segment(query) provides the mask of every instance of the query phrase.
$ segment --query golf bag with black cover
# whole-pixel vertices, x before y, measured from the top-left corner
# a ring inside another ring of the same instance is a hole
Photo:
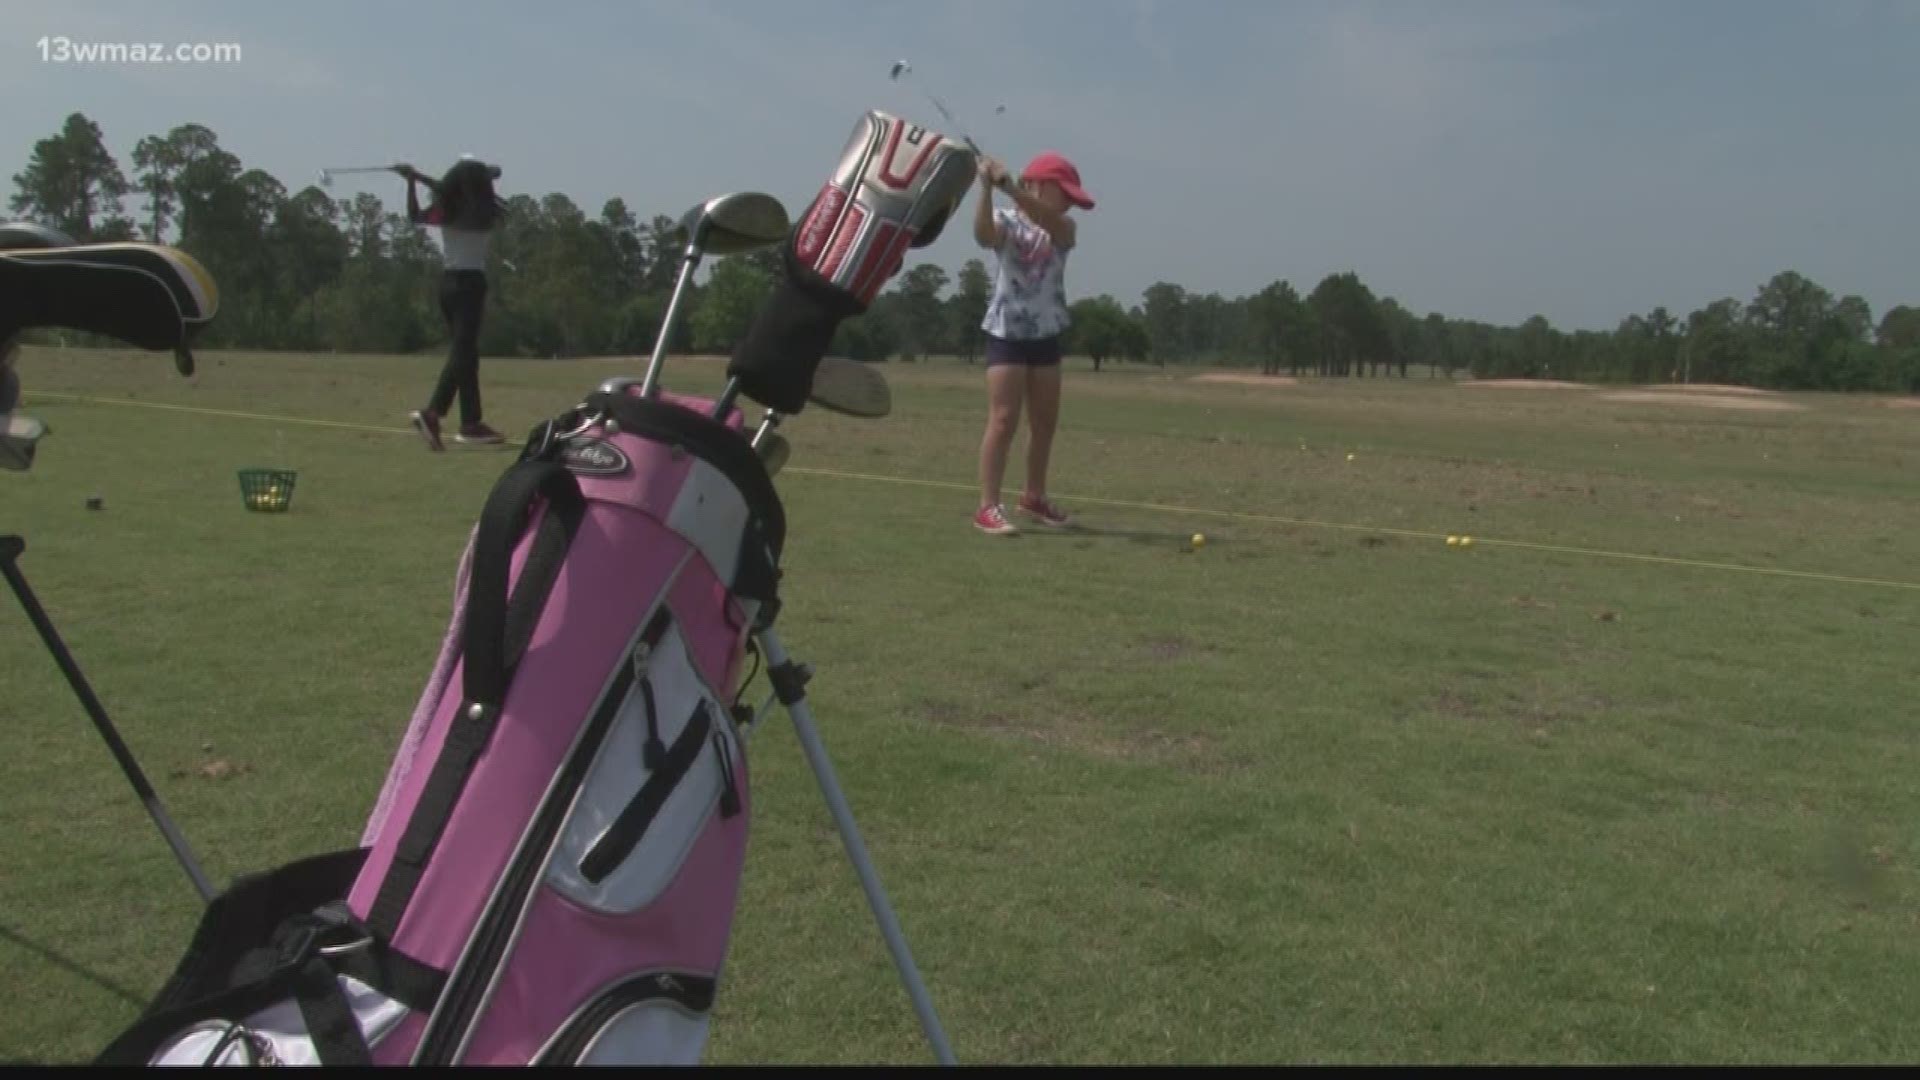
[[[801,683],[771,633],[786,526],[783,505],[737,411],[726,401],[647,391],[635,380],[613,379],[531,433],[520,458],[494,485],[462,560],[449,632],[360,844],[242,879],[212,902],[177,969],[144,1014],[97,1058],[97,1064],[698,1064],[735,918],[751,808],[743,729],[754,713],[738,703],[750,644],[767,642],[768,673],[791,708]],[[878,215],[896,236],[924,235],[927,212],[951,212],[972,176],[971,157],[955,166],[889,172],[892,199]],[[800,374],[781,373],[783,412],[802,409],[821,358],[800,343]],[[859,280],[867,296],[899,265],[895,247]],[[924,132],[922,163],[945,142]],[[835,173],[847,191],[872,180]],[[695,220],[689,262],[706,227]]]

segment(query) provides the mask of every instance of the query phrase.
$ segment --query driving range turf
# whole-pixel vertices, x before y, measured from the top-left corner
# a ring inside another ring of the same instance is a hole
[[[809,692],[823,738],[961,1062],[1881,1062],[1920,1057],[1920,906],[1914,644],[1920,625],[1920,413],[1868,397],[1782,396],[1803,411],[1747,411],[1573,390],[1502,390],[1413,377],[1256,386],[1190,382],[1144,366],[1094,371],[1071,363],[1053,483],[1081,530],[998,540],[969,527],[984,397],[981,369],[953,361],[887,364],[895,413],[874,423],[811,409],[790,420],[783,640],[818,671]],[[216,881],[356,842],[444,633],[460,549],[512,447],[427,453],[406,425],[440,358],[203,353],[193,381],[155,353],[26,350],[27,408],[52,426],[33,472],[0,476],[0,529],[27,537],[23,569],[201,860]],[[85,1061],[128,1022],[176,964],[194,928],[199,900],[12,597],[0,597],[7,828],[0,838],[0,1060]],[[744,887],[708,1050],[712,1062],[922,1063],[931,1057],[789,723],[778,712],[749,742],[753,818]],[[489,419],[515,439],[609,375],[641,375],[645,361],[488,361],[481,368]],[[298,469],[291,513],[248,513],[235,472],[256,465]],[[713,393],[718,363],[670,361],[667,389]]]

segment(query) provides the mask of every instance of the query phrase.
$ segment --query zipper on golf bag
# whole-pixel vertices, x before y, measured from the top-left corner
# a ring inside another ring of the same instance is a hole
[[[668,1009],[680,1013],[689,1025],[702,1023],[713,1006],[716,987],[714,978],[676,971],[654,972],[626,979],[595,998],[565,1024],[552,1041],[531,1063],[536,1066],[568,1066],[591,1063],[582,1061],[609,1033],[624,1014],[641,1009]]]

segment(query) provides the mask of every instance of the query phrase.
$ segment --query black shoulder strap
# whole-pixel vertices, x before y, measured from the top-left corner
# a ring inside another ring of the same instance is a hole
[[[562,464],[549,459],[530,459],[514,464],[495,486],[478,524],[469,578],[464,633],[464,696],[366,922],[381,939],[392,938],[481,752],[489,742],[515,669],[584,514],[585,503],[576,479]],[[547,505],[518,585],[510,599],[508,588],[512,557],[537,497],[545,496]]]
[[[479,520],[470,574],[464,638],[464,685],[467,702],[483,704],[496,710],[502,702],[518,660],[584,514],[585,503],[575,476],[556,460],[533,460],[517,463],[498,481]],[[509,612],[508,588],[511,560],[536,497],[546,498],[549,513],[544,516]]]

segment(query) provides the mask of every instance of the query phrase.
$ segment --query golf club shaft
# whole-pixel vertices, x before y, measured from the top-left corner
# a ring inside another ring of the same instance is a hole
[[[943,102],[923,87],[922,94],[959,133],[962,139],[977,157],[984,158],[988,156],[971,136]],[[995,186],[1011,195],[1015,189],[1011,176],[1006,176]],[[898,79],[898,73],[893,78]],[[907,72],[911,74],[910,67]]]
[[[701,257],[700,237],[696,236],[689,242],[670,302],[662,323],[642,387],[642,397],[650,399],[657,396],[659,372],[679,308],[687,286]]]
[[[716,419],[724,419],[732,408],[740,390],[740,383],[738,377],[731,377],[716,401],[711,416]]]
[[[17,566],[17,558],[24,550],[24,543],[17,537],[0,538],[0,568],[97,729],[204,901],[211,902],[216,892],[194,857],[186,841],[165,811],[139,765],[116,731],[104,709]]]
[[[768,410],[750,442],[751,445],[757,448],[766,434],[770,432],[779,421],[779,415],[772,410]]]

